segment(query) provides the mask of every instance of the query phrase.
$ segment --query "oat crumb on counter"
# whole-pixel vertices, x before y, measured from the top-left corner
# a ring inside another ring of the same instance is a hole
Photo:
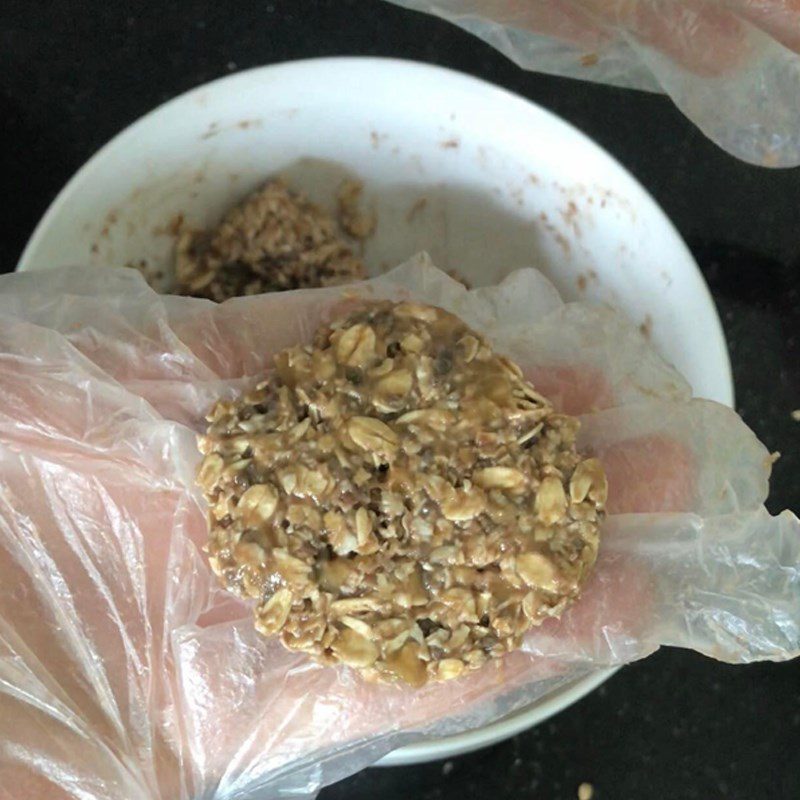
[[[591,800],[594,796],[594,789],[591,783],[585,782],[579,785],[577,793],[578,800]]]

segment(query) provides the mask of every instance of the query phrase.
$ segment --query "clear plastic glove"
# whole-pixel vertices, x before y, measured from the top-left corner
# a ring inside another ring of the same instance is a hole
[[[683,112],[712,140],[741,159],[765,166],[797,166],[800,159],[800,0],[434,0],[391,0],[400,5],[440,15],[486,40],[525,69],[668,93]]]
[[[268,370],[275,351],[309,337],[354,287],[235,299],[219,306],[201,300],[157,296],[133,270],[78,269],[0,277],[0,742],[0,797],[16,800],[81,800],[304,797],[421,735],[445,735],[496,719],[593,670],[643,657],[664,643],[691,648],[730,662],[793,658],[800,650],[800,522],[790,513],[771,518],[764,509],[770,463],[768,453],[731,409],[690,398],[686,383],[654,353],[642,335],[607,309],[562,303],[552,286],[533,269],[514,273],[499,287],[468,291],[420,259],[356,290],[369,296],[415,298],[446,307],[489,336],[498,350],[514,357],[563,410],[582,416],[581,446],[600,455],[607,468],[611,493],[599,558],[582,597],[562,615],[529,632],[523,650],[454,682],[415,689],[366,683],[349,669],[322,667],[255,633],[249,607],[216,586],[201,550],[207,534],[203,501],[194,486],[196,434],[213,399],[233,395]]]

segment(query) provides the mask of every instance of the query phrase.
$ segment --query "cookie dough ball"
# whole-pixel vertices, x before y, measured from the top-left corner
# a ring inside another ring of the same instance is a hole
[[[213,569],[230,590],[256,601],[256,628],[325,663],[345,663],[373,678],[416,685],[452,678],[519,647],[526,630],[559,613],[576,597],[597,553],[599,528],[608,488],[601,464],[576,452],[577,419],[557,413],[524,377],[518,366],[498,354],[460,319],[438,308],[407,302],[374,302],[317,332],[311,345],[293,347],[277,355],[273,372],[255,390],[233,401],[219,402],[210,413],[199,480],[210,505],[209,557]]]

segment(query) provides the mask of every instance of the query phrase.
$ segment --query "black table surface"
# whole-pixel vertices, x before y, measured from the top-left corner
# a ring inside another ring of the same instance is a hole
[[[30,232],[62,185],[100,145],[153,106],[201,83],[236,70],[285,60],[324,55],[377,55],[403,57],[444,65],[485,78],[544,105],[585,131],[627,166],[662,205],[690,246],[715,297],[730,348],[739,413],[769,447],[784,453],[774,472],[769,509],[800,508],[800,425],[790,414],[800,407],[800,170],[769,171],[740,163],[713,146],[662,97],[525,73],[489,47],[448,24],[374,0],[165,0],[152,4],[101,0],[5,0],[0,10],[0,116],[4,140],[0,154],[7,209],[0,217],[0,270],[12,270]],[[371,798],[537,798],[556,800],[576,798],[579,783],[591,782],[598,800],[710,798],[800,798],[800,669],[796,663],[726,666],[689,652],[664,649],[646,660],[625,668],[593,694],[538,727],[488,749],[447,761],[412,767],[368,770],[322,791],[324,800]]]

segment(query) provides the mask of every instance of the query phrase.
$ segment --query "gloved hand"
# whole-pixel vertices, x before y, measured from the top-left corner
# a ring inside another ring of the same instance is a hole
[[[208,533],[202,499],[194,486],[196,434],[213,399],[234,394],[269,369],[274,352],[309,337],[341,300],[340,288],[235,299],[219,306],[199,299],[156,296],[134,271],[85,269],[0,277],[0,742],[0,797],[12,800],[303,797],[373,761],[417,731],[437,735],[487,723],[593,670],[643,657],[662,644],[686,646],[729,661],[790,658],[800,650],[800,524],[790,513],[772,519],[761,506],[767,491],[769,455],[730,409],[690,398],[686,383],[654,354],[643,336],[607,309],[562,303],[547,281],[532,270],[520,271],[496,288],[468,291],[428,265],[416,263],[368,284],[374,296],[406,296],[442,305],[482,330],[567,412],[582,415],[581,447],[595,452],[606,464],[611,497],[597,564],[581,597],[562,616],[530,632],[523,650],[454,682],[415,689],[367,683],[348,669],[322,667],[255,633],[249,606],[216,586],[201,549]]]
[[[397,4],[437,14],[456,23],[489,42],[526,69],[669,93],[677,104],[710,138],[738,157],[767,166],[796,166],[800,161],[800,4],[796,0],[559,0],[392,0]]]

